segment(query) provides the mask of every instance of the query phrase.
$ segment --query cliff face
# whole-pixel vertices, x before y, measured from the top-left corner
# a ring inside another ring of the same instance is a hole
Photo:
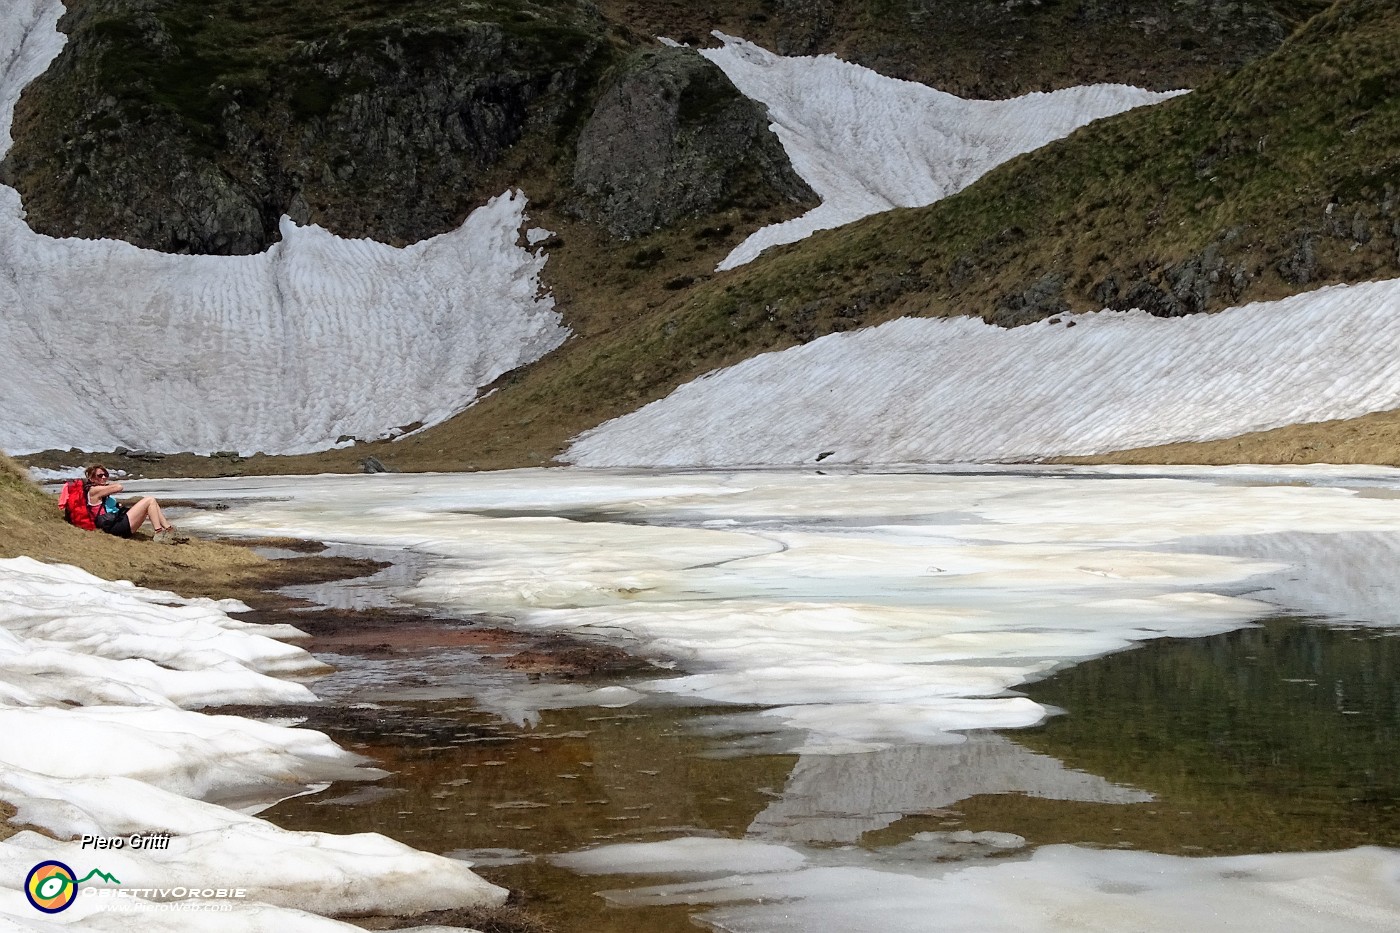
[[[16,115],[16,143],[3,168],[5,180],[22,191],[32,226],[53,235],[112,236],[169,252],[251,253],[276,240],[279,216],[397,244],[453,227],[481,199],[483,175],[529,132],[549,138],[566,132],[588,87],[614,54],[605,26],[584,4],[524,5],[493,20],[458,18],[444,4],[406,3],[392,9],[398,16],[340,0],[327,0],[291,15],[270,2],[196,4],[183,0],[69,0],[70,12],[60,24],[70,41],[49,72],[27,90]]]
[[[631,37],[609,25],[588,2],[477,4],[421,0],[382,6],[325,0],[288,11],[270,0],[200,4],[187,0],[73,0],[61,25],[70,42],[49,71],[26,91],[16,115],[16,144],[0,171],[22,193],[32,227],[56,236],[111,237],[170,252],[241,254],[258,252],[275,240],[280,216],[401,245],[450,229],[490,194],[571,161],[573,145],[603,78],[626,53]],[[615,125],[607,110],[596,118],[579,174],[585,211],[624,236],[733,198],[736,185],[761,201],[781,202],[806,195],[758,109],[740,96],[714,66],[691,54],[683,67],[657,72],[659,84],[680,95],[671,105],[703,96],[707,106],[651,120],[644,134],[598,143],[600,129]],[[628,172],[655,170],[669,179],[631,205],[600,194],[632,183]],[[607,99],[612,107],[636,100],[643,70]],[[509,158],[514,171],[493,173]]]
[[[765,109],[741,95],[719,69],[691,49],[663,48],[635,52],[611,74],[593,112],[579,136],[573,178],[578,213],[619,237],[632,237],[663,227],[688,214],[706,214],[734,203],[760,207],[773,195],[806,207],[814,207],[819,199],[793,170],[781,145],[769,130]]]

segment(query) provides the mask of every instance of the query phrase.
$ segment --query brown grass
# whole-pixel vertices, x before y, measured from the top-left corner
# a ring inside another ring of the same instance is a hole
[[[293,583],[322,581],[360,575],[375,568],[373,562],[312,556],[274,561],[263,558],[248,547],[196,538],[188,544],[172,546],[154,544],[145,534],[127,540],[67,525],[57,508],[56,499],[31,482],[22,466],[0,453],[0,558],[30,557],[43,562],[71,564],[107,580],[129,580],[141,586],[170,590],[185,596],[234,597],[263,608],[288,602],[268,590]]]
[[[14,825],[13,820],[17,813],[16,807],[0,800],[0,841],[7,839],[18,832],[20,828]]]
[[[1084,457],[1055,458],[1049,462],[1071,464],[1190,464],[1221,465],[1241,463],[1278,464],[1326,463],[1335,464],[1367,464],[1400,466],[1400,410],[1368,414],[1358,418],[1288,426],[1219,440],[1168,444]]]

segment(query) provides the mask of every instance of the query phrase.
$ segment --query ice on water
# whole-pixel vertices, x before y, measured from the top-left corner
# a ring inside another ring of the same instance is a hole
[[[1301,933],[1378,933],[1395,929],[1400,910],[1400,852],[1371,846],[1335,853],[1276,854],[1213,858],[1186,858],[1145,852],[1105,851],[1060,845],[1040,847],[1029,856],[988,861],[928,863],[924,872],[896,872],[864,864],[878,859],[863,852],[822,851],[822,862],[792,871],[783,859],[769,857],[767,864],[718,878],[604,892],[607,901],[620,906],[679,904],[715,905],[701,917],[716,929],[741,933],[824,930],[891,933],[981,933],[991,930],[1061,933],[1132,930],[1157,933],[1289,930]],[[637,872],[652,854],[664,871],[690,852],[684,839],[645,845],[620,846],[584,853],[589,871]],[[755,862],[772,846],[752,841]],[[715,861],[698,851],[696,864],[711,868]]]
[[[1327,472],[1295,470],[1313,486],[1246,484],[1185,470],[1158,476],[1041,471],[1036,475],[996,474],[820,475],[807,471],[629,474],[605,471],[539,470],[468,476],[395,476],[178,482],[157,487],[179,497],[210,496],[233,505],[227,512],[191,516],[191,521],[256,535],[272,530],[353,543],[414,549],[434,556],[405,598],[430,605],[506,614],[530,628],[560,630],[612,642],[676,668],[671,675],[627,684],[632,692],[658,700],[756,705],[746,729],[802,751],[864,751],[899,744],[961,742],[961,729],[1030,725],[1047,715],[1037,704],[1007,692],[1055,668],[1164,636],[1193,637],[1228,631],[1269,614],[1275,601],[1302,604],[1311,587],[1325,593],[1327,567],[1295,551],[1271,560],[1238,545],[1238,539],[1273,539],[1302,527],[1342,542],[1361,532],[1383,540],[1400,531],[1400,502],[1329,484]],[[1394,481],[1393,471],[1376,470],[1376,481]]]
[[[968,730],[1026,726],[1054,713],[1014,693],[1027,679],[1149,639],[1208,635],[1247,625],[1282,608],[1341,613],[1346,620],[1395,625],[1400,589],[1386,559],[1400,541],[1400,472],[1383,468],[992,468],[884,474],[773,470],[639,473],[569,469],[466,475],[168,481],[151,490],[231,505],[190,519],[249,535],[277,529],[313,537],[422,552],[421,580],[404,598],[460,611],[487,610],[526,628],[564,631],[617,644],[667,664],[671,675],[631,680],[602,696],[584,689],[539,695],[541,709],[568,703],[690,702],[752,704],[701,722],[730,753],[796,751],[800,756],[784,787],[750,824],[745,840],[678,839],[648,847],[589,851],[560,862],[583,872],[633,872],[644,863],[666,872],[660,887],[610,893],[617,904],[711,903],[718,928],[741,930],[923,930],[928,916],[948,917],[948,929],[1089,929],[1131,914],[1148,930],[1202,928],[1245,911],[1268,924],[1303,910],[1300,929],[1366,930],[1400,922],[1396,853],[1383,850],[1211,861],[1058,847],[1028,852],[1007,835],[926,834],[876,852],[847,848],[867,833],[990,791],[1096,803],[1141,802],[1150,796],[1026,751],[1013,738]],[[1362,598],[1332,602],[1338,561]],[[528,719],[529,692],[515,692],[511,718]],[[487,701],[505,711],[512,701],[495,685]],[[1273,901],[1282,886],[1293,900]]]

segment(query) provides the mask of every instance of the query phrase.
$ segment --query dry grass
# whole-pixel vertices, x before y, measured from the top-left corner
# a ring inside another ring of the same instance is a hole
[[[1190,464],[1223,465],[1239,463],[1277,464],[1301,464],[1306,463],[1400,465],[1400,410],[1368,414],[1359,418],[1295,425],[1212,441],[1175,443],[1086,457],[1057,458],[1048,462],[1071,464]]]
[[[18,812],[15,807],[3,801],[0,801],[0,841],[7,839],[19,831],[19,827],[15,826],[12,821]]]
[[[196,540],[188,544],[176,546],[156,545],[143,536],[127,540],[70,526],[62,519],[54,499],[29,480],[23,469],[7,457],[0,457],[0,558],[26,556],[47,562],[72,564],[106,579],[128,579],[139,584],[206,594],[226,590],[265,571],[269,562],[246,548]]]
[[[105,579],[131,581],[139,585],[172,591],[185,596],[234,597],[261,607],[288,603],[268,590],[293,583],[314,582],[360,575],[375,568],[373,562],[312,556],[276,561],[267,560],[245,546],[196,539],[178,546],[157,545],[144,535],[127,540],[67,525],[57,509],[56,500],[31,481],[22,466],[0,453],[0,558],[29,557],[45,562],[71,564]]]

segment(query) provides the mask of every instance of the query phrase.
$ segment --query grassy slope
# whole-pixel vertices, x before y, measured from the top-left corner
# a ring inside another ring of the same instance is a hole
[[[546,463],[579,432],[635,408],[708,370],[763,352],[899,316],[977,314],[1002,323],[1020,323],[1051,312],[1016,300],[1049,279],[1058,305],[1073,311],[1132,304],[1131,284],[1169,294],[1187,281],[1204,310],[1295,293],[1331,281],[1352,281],[1400,275],[1400,69],[1392,50],[1400,45],[1400,10],[1382,0],[1342,0],[1269,56],[1165,105],[1098,122],[1063,141],[1005,165],[961,194],[927,208],[893,212],[777,250],[743,269],[714,276],[706,272],[743,231],[764,219],[738,210],[720,226],[699,223],[629,244],[608,243],[553,210],[548,185],[533,218],[564,234],[545,272],[577,337],[550,357],[502,379],[495,393],[451,422],[402,441],[297,458],[256,458],[240,465],[171,457],[157,471],[188,474],[356,469],[357,460],[372,455],[399,469],[494,468]],[[1394,463],[1400,453],[1400,431],[1381,425],[1380,452],[1367,459]],[[1246,459],[1276,459],[1243,451]]]
[[[484,467],[531,461],[514,438],[522,434],[535,454],[556,453],[576,433],[657,397],[707,370],[828,333],[882,322],[904,314],[999,316],[998,303],[1049,275],[1063,278],[1065,304],[1078,311],[1102,307],[1094,293],[1109,276],[1170,286],[1173,272],[1214,250],[1229,269],[1244,269],[1243,284],[1213,293],[1207,311],[1248,300],[1275,299],[1325,283],[1400,276],[1395,224],[1400,220],[1400,59],[1400,9],[1378,0],[1348,0],[1315,20],[1275,54],[1188,96],[1088,126],[1067,140],[1013,161],[953,198],[924,209],[895,211],[782,249],[759,262],[713,279],[607,333],[574,343],[512,379],[501,391],[442,428],[387,448],[401,464],[469,462]],[[1290,280],[1288,261],[1298,252],[1300,236],[1309,236],[1316,266],[1309,282]],[[1351,235],[1359,220],[1372,233],[1364,245]]]
[[[1226,69],[1232,69],[1271,50],[1307,18],[1327,8],[1329,0],[1095,0],[959,0],[955,3],[920,0],[857,0],[837,3],[761,0],[727,0],[700,5],[679,0],[598,0],[599,9],[643,34],[668,36],[694,45],[706,44],[713,29],[745,38],[786,54],[831,53],[894,77],[915,80],[964,97],[997,98],[1088,83],[1131,83],[1159,90],[1197,86]]]

